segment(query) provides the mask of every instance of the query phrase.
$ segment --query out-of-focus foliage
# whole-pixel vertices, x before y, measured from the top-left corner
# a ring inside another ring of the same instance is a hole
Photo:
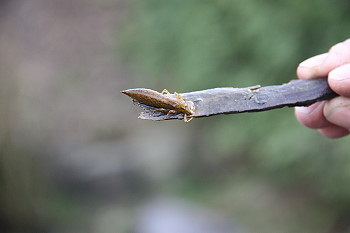
[[[0,223],[0,232],[93,232],[144,233],[149,225],[164,223],[161,212],[151,223],[148,212],[142,216],[141,206],[158,195],[182,197],[193,200],[213,212],[221,213],[250,232],[349,232],[348,222],[350,205],[349,138],[329,140],[298,124],[291,108],[251,114],[226,115],[194,120],[187,124],[180,121],[153,122],[137,120],[138,109],[120,91],[127,88],[144,87],[160,90],[166,87],[169,91],[185,92],[222,86],[244,86],[281,84],[295,78],[295,70],[298,63],[306,58],[326,51],[330,46],[347,38],[350,26],[350,1],[252,0],[185,0],[18,0],[0,2]],[[224,228],[209,224],[215,232]]]
[[[327,51],[332,45],[349,37],[350,19],[350,2],[341,0],[304,1],[300,0],[268,1],[222,0],[216,1],[194,0],[182,1],[136,0],[131,3],[132,12],[130,24],[125,28],[125,38],[122,44],[126,61],[130,62],[137,85],[157,89],[166,88],[171,91],[185,92],[222,86],[244,87],[258,84],[265,85],[279,84],[296,78],[295,73],[296,66],[304,59]],[[241,189],[234,180],[239,179],[243,182],[258,184],[266,183],[282,189],[290,190],[292,198],[284,200],[290,208],[271,210],[271,216],[279,212],[279,218],[293,219],[289,222],[291,229],[282,229],[285,224],[281,224],[280,232],[294,232],[308,226],[314,232],[319,232],[317,226],[319,220],[324,222],[323,229],[331,228],[343,224],[342,216],[347,216],[350,205],[350,153],[349,138],[334,140],[325,139],[315,132],[303,127],[296,122],[291,108],[261,113],[224,116],[195,120],[191,123],[194,127],[191,142],[193,146],[192,156],[183,173],[192,178],[193,182],[187,181],[183,188],[187,193],[214,203],[221,202],[221,198],[233,189]],[[258,222],[267,216],[252,216],[257,204],[253,202],[257,196],[248,194],[255,191],[248,188],[246,192],[251,208],[250,218]],[[301,196],[302,208],[293,208],[293,196]],[[306,211],[306,215],[314,217],[301,224],[299,215],[301,211]],[[237,203],[241,198],[233,194],[230,200],[223,198],[227,202]],[[264,232],[270,232],[277,229],[269,225]],[[234,204],[231,209],[226,206],[230,211],[234,212]],[[210,185],[211,181],[215,184],[214,189]],[[210,190],[206,197],[205,190]],[[325,210],[320,214],[319,208]]]
[[[286,81],[293,78],[295,67],[301,60],[311,55],[323,52],[331,45],[346,38],[348,25],[346,1],[333,2],[329,1],[226,1],[208,1],[190,0],[185,2],[181,1],[152,1],[134,1],[133,24],[129,26],[128,47],[128,52],[131,59],[137,63],[137,67],[147,72],[148,76],[153,76],[157,81],[161,80],[165,83],[173,84],[178,88],[197,89],[221,85],[240,86],[258,82],[266,84],[278,81]]]

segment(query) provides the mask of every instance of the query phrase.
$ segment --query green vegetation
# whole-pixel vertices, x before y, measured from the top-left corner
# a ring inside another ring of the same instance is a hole
[[[349,37],[350,19],[349,12],[350,2],[342,0],[303,1],[299,0],[267,1],[220,0],[216,1],[198,0],[177,1],[169,0],[134,0],[132,4],[131,22],[126,26],[123,46],[125,58],[131,65],[137,86],[144,86],[154,89],[184,92],[223,86],[245,87],[258,84],[265,85],[280,84],[296,78],[295,74],[296,66],[304,59],[327,51],[332,45]],[[350,165],[349,138],[334,140],[325,139],[316,132],[299,125],[295,120],[292,109],[282,109],[262,113],[235,115],[194,120],[193,138],[190,162],[184,166],[183,181],[177,190],[183,194],[201,200],[236,216],[241,214],[236,210],[244,211],[240,218],[247,225],[260,232],[326,232],[341,226],[350,209]],[[269,192],[273,197],[266,198]]]

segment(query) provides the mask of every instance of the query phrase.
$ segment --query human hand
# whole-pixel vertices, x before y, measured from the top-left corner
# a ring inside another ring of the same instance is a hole
[[[328,76],[328,81],[330,88],[340,96],[327,101],[319,102],[307,107],[295,107],[295,113],[296,117],[300,123],[306,126],[318,130],[323,135],[330,138],[337,138],[345,136],[350,133],[350,39],[335,45],[326,53],[312,57],[299,64],[297,71],[298,79],[307,79]]]

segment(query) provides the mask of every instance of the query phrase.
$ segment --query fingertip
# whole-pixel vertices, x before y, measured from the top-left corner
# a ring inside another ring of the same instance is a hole
[[[332,99],[328,101],[325,105],[324,110],[324,115],[326,119],[330,122],[335,125],[337,125],[343,128],[350,129],[350,98],[341,96]]]
[[[328,76],[329,84],[332,90],[333,90],[340,95],[350,97],[350,64],[345,64],[331,71]]]
[[[300,63],[297,69],[297,75],[299,78],[300,79],[308,79],[316,77],[320,77],[326,75],[326,72],[325,74],[321,72],[320,67],[328,56],[328,53],[324,53],[324,54],[317,55],[306,60]]]
[[[324,128],[318,130],[323,136],[334,139],[346,136],[347,135],[350,133],[349,130],[346,129],[335,125],[331,125],[331,126]]]
[[[313,129],[325,127],[329,125],[329,123],[323,114],[324,102],[319,102],[306,107],[296,107],[295,110],[295,115],[298,121],[305,126]]]
[[[297,69],[297,77],[300,79],[308,79],[312,78],[314,73],[315,73],[314,68],[310,68],[301,66],[299,65]]]
[[[328,55],[328,53],[324,53],[324,54],[317,55],[310,58],[304,61],[299,64],[299,67],[308,68],[313,68],[321,65],[324,61]]]

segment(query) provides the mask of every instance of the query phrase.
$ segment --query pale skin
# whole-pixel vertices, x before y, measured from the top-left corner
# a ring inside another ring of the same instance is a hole
[[[308,107],[295,107],[295,114],[298,121],[302,124],[310,128],[316,129],[323,135],[330,138],[338,138],[346,136],[350,133],[350,39],[335,45],[326,53],[312,57],[299,64],[297,71],[298,79],[307,79],[328,76],[328,82],[332,90],[340,96],[329,100],[316,103]]]

